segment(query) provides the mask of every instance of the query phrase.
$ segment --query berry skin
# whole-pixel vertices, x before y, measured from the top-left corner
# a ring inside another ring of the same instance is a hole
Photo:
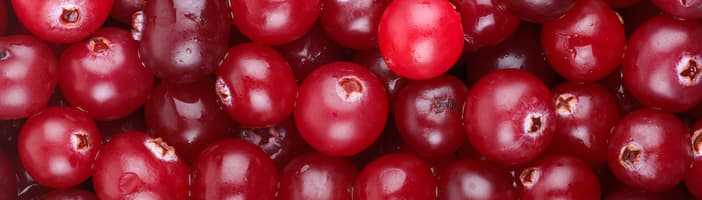
[[[436,182],[429,168],[422,160],[411,154],[394,153],[396,154],[387,154],[366,165],[357,177],[354,187],[354,198],[361,200],[390,199],[400,199],[415,200],[436,199],[435,192]]]
[[[31,32],[36,36],[50,42],[59,43],[73,43],[84,39],[100,28],[108,17],[113,4],[113,0],[90,1],[76,0],[53,0],[39,1],[11,0],[13,9],[19,21]]]

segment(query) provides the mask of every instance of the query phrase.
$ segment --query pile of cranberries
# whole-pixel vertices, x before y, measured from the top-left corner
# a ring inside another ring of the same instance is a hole
[[[702,199],[702,1],[686,0],[0,0],[0,200],[92,200],[217,200],[221,199],[342,200],[414,199],[418,200],[505,199]]]

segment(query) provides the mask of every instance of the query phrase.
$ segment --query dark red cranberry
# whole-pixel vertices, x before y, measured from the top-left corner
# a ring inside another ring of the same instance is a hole
[[[60,59],[59,78],[59,85],[64,98],[74,106],[86,112],[96,120],[111,120],[124,117],[138,109],[146,100],[152,89],[154,80],[153,74],[141,64],[138,54],[138,43],[132,39],[128,31],[117,28],[105,28],[99,30],[87,41],[74,44],[64,51]]]
[[[383,14],[378,29],[378,38],[379,48],[386,61],[387,65],[396,73],[401,76],[413,79],[428,79],[439,75],[445,72],[455,64],[462,52],[464,43],[460,16],[455,10],[450,2],[445,0],[404,0],[402,1],[392,1]]]
[[[217,93],[219,101],[230,116],[242,126],[253,127],[264,127],[274,125],[281,122],[291,114],[297,94],[297,84],[293,72],[285,59],[272,48],[254,43],[244,43],[233,47],[229,50],[226,57],[217,71],[217,80],[215,89]]]
[[[668,13],[677,17],[688,19],[696,20],[702,18],[702,1],[696,0],[651,0],[651,2],[664,11]]]
[[[56,190],[41,196],[40,200],[98,200],[97,196],[93,193],[88,191],[75,189],[68,189],[66,190]]]
[[[629,113],[621,119],[615,128],[609,141],[608,154],[608,163],[611,170],[616,177],[624,183],[630,186],[651,191],[664,191],[672,188],[683,179],[692,162],[690,139],[687,133],[688,131],[684,124],[673,115],[664,111],[649,109],[644,109]]]
[[[126,132],[139,131],[143,132],[147,131],[143,109],[140,109],[125,117],[119,119],[107,121],[97,121],[96,124],[99,129],[104,143],[108,142],[113,137],[119,134]]]
[[[225,137],[231,133],[233,127],[233,123],[224,111],[219,109],[215,92],[215,84],[212,79],[208,78],[194,83],[186,84],[176,84],[165,82],[161,82],[154,90],[150,98],[146,103],[144,108],[147,128],[179,150],[178,153],[182,159],[188,162],[192,162],[197,156],[208,144]]]
[[[465,140],[465,130],[463,126],[462,113],[462,106],[465,101],[468,90],[464,84],[458,79],[450,75],[443,75],[431,79],[411,82],[401,90],[394,102],[394,119],[402,139],[412,148],[421,154],[434,156],[451,154],[456,151]]]
[[[233,22],[243,34],[255,42],[271,45],[278,45],[290,42],[299,38],[309,30],[314,24],[321,10],[321,0],[229,0],[234,18]]]
[[[623,75],[620,68],[608,76],[598,82],[604,85],[610,92],[614,94],[617,101],[620,112],[625,114],[643,107],[636,99],[628,90],[624,85],[623,80]]]
[[[15,164],[5,152],[4,150],[0,150],[0,177],[4,178],[0,178],[0,199],[13,200],[18,199],[18,191],[17,172]]]
[[[642,24],[652,18],[661,14],[663,12],[649,0],[643,0],[638,3],[630,7],[618,10],[617,11],[622,18],[625,24],[625,31],[627,35],[627,38]]]
[[[438,184],[438,200],[480,200],[503,199],[517,199],[517,192],[513,184],[513,178],[509,171],[487,161],[469,160],[461,160],[452,164],[440,172],[437,182]]]
[[[363,199],[435,199],[436,182],[428,166],[421,160],[411,154],[387,154],[368,164],[358,175],[354,187],[354,198]]]
[[[517,178],[517,186],[520,192],[520,199],[526,200],[537,199],[560,199],[587,200],[600,198],[600,187],[597,176],[587,164],[580,160],[574,157],[563,155],[551,155],[542,158],[529,165],[516,174]]]
[[[642,1],[640,0],[605,0],[605,2],[614,8],[621,8],[630,7],[635,5]]]
[[[492,46],[501,42],[510,36],[518,28],[520,21],[518,17],[505,10],[494,0],[460,0],[456,6],[461,15],[465,43],[465,49],[469,51],[475,51],[484,46]]]
[[[465,58],[467,73],[467,82],[469,86],[473,85],[478,79],[491,72],[500,69],[520,69],[533,74],[540,78],[545,84],[552,85],[555,81],[556,74],[551,67],[546,61],[541,47],[540,32],[540,27],[529,23],[521,23],[520,27],[506,40],[495,46],[484,47],[475,52],[467,53]]]
[[[264,151],[273,161],[279,169],[283,168],[291,159],[303,153],[310,151],[310,148],[300,135],[300,134],[296,127],[292,117],[290,117],[282,122],[273,126],[264,128],[242,128],[238,134],[238,137],[256,145]]]
[[[603,197],[602,199],[607,200],[667,200],[674,199],[687,200],[691,200],[695,199],[684,186],[676,186],[675,188],[662,192],[654,192],[642,190],[637,188],[627,187],[623,187],[617,188],[613,191]]]
[[[702,38],[696,36],[702,35],[702,24],[694,21],[686,21],[678,20],[666,15],[661,15],[651,19],[639,27],[632,35],[628,43],[622,69],[624,84],[630,93],[643,104],[650,107],[655,107],[672,112],[680,112],[690,109],[702,101],[702,93],[696,91],[702,90]]]
[[[4,0],[3,2],[0,3],[0,35],[1,35],[5,34],[7,30],[9,25],[10,15],[6,4]]]
[[[57,83],[57,62],[55,57],[51,51],[44,42],[32,36],[22,35],[0,37],[0,71],[0,98],[0,119],[4,120],[11,119],[15,119],[28,117],[38,112],[46,106]]]
[[[142,10],[147,0],[115,0],[111,10],[110,15],[112,18],[124,24],[132,24],[133,16],[135,13]]]
[[[227,10],[227,0],[211,0],[194,2],[189,0],[147,0],[144,8],[142,22],[134,24],[140,35],[140,55],[145,65],[151,69],[156,76],[166,81],[180,83],[191,83],[204,78],[214,71],[226,54],[230,27],[231,16]]]
[[[384,84],[389,100],[392,105],[396,96],[399,92],[409,81],[409,80],[400,76],[396,74],[388,67],[383,58],[383,57],[378,49],[367,49],[369,50],[356,51],[353,60],[356,63],[367,68],[376,75],[377,78]]]
[[[12,6],[19,21],[30,31],[36,36],[48,41],[58,43],[73,43],[85,39],[102,25],[108,17],[113,4],[113,0],[95,1],[71,0],[57,0],[37,1],[11,0]]]
[[[393,119],[392,120],[393,115],[390,115],[383,131],[379,138],[369,147],[365,149],[361,152],[355,155],[350,158],[354,163],[357,167],[361,168],[365,166],[369,163],[385,154],[399,152],[406,146],[403,140],[398,138],[401,137],[398,132]]]
[[[100,200],[131,199],[185,199],[189,196],[188,181],[188,166],[182,159],[178,157],[176,149],[168,144],[160,138],[152,138],[141,132],[129,132],[118,135],[104,145],[96,160],[93,178],[94,189]]]
[[[306,76],[320,66],[336,61],[346,60],[347,53],[344,49],[329,38],[321,26],[317,25],[299,39],[283,45],[275,47],[278,52],[287,60],[293,71],[297,80],[301,82]]]
[[[552,139],[556,126],[556,119],[551,92],[540,80],[533,75],[520,70],[510,69],[502,69],[488,74],[479,80],[468,93],[464,109],[464,124],[469,140],[473,147],[488,159],[507,164],[514,164],[527,162],[539,156],[548,146]]]
[[[325,0],[323,9],[320,15],[321,24],[332,39],[339,44],[345,47],[355,49],[368,49],[377,47],[377,28],[383,12],[391,0],[356,0],[352,1],[344,0]]]
[[[685,184],[689,190],[694,196],[698,198],[702,198],[702,118],[699,118],[692,126],[691,137],[691,141],[693,160],[691,167],[685,176],[684,179]]]
[[[307,200],[344,199],[352,199],[353,185],[358,171],[354,165],[349,161],[342,158],[332,157],[317,153],[310,153],[298,157],[288,163],[280,173],[280,187],[278,197],[281,200]]]
[[[302,137],[315,149],[325,154],[339,156],[348,156],[353,155],[370,146],[378,137],[382,131],[388,116],[388,100],[382,84],[368,69],[353,63],[341,62],[336,62],[322,66],[309,75],[301,84],[294,113],[294,119]]]
[[[572,8],[575,4],[577,0],[497,0],[508,10],[512,13],[520,17],[524,20],[537,23],[544,23],[561,17]],[[585,2],[592,1],[589,0]]]
[[[594,167],[604,164],[607,160],[607,140],[609,139],[611,130],[616,124],[620,117],[620,112],[614,96],[608,90],[601,86],[596,84],[581,84],[568,82],[555,87],[553,90],[557,121],[556,130],[550,148],[552,152],[567,154],[574,156]]]
[[[193,164],[191,171],[192,197],[193,200],[215,199],[225,199],[229,198],[242,199],[247,199],[274,200],[278,185],[278,178],[275,166],[268,156],[256,146],[243,140],[233,139],[223,139],[209,146],[201,153]]]

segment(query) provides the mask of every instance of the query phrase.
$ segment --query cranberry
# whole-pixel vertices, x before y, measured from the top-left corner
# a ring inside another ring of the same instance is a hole
[[[0,119],[4,120],[9,119],[15,119],[28,117],[38,112],[46,106],[57,83],[57,62],[55,57],[45,43],[33,36],[21,35],[0,37],[0,70],[0,98]]]
[[[561,17],[572,8],[575,4],[577,0],[498,0],[504,7],[514,14],[520,17],[524,20],[531,22],[540,23],[544,23]],[[585,2],[589,2],[593,0],[589,0]]]
[[[356,63],[367,68],[376,75],[379,80],[384,83],[385,89],[388,95],[391,105],[393,102],[399,91],[410,81],[394,73],[387,65],[378,49],[369,49],[369,50],[356,51],[353,60]]]
[[[415,150],[426,155],[446,155],[455,152],[463,143],[465,139],[465,130],[462,125],[462,105],[465,101],[468,90],[464,84],[458,79],[450,75],[443,75],[427,80],[410,82],[398,95],[394,105],[394,119],[400,134],[406,143]]]
[[[494,0],[461,0],[457,5],[457,10],[461,13],[463,32],[464,30],[465,49],[469,51],[474,51],[485,46],[492,46],[498,44],[510,36],[519,27],[520,19],[504,9]]]
[[[144,7],[142,24],[136,23],[134,28],[141,34],[140,41],[140,54],[145,66],[149,67],[157,77],[170,82],[183,83],[191,83],[204,78],[214,71],[223,58],[227,50],[231,16],[227,11],[227,0],[192,1],[188,0],[148,0]]]
[[[302,137],[315,149],[326,154],[338,156],[348,156],[356,154],[369,146],[377,139],[384,127],[388,114],[388,100],[381,82],[367,69],[356,64],[344,62],[336,62],[322,66],[310,74],[301,84],[294,113],[294,119]]]
[[[45,40],[57,43],[72,43],[82,40],[86,38],[100,27],[106,20],[109,14],[113,4],[113,0],[94,1],[72,0],[55,0],[37,1],[11,0],[12,6],[17,17],[22,24],[35,35]]]
[[[233,22],[244,35],[256,42],[271,45],[278,45],[290,42],[299,38],[309,30],[314,24],[321,10],[321,0],[229,0],[234,17]]]
[[[628,37],[642,24],[652,18],[661,14],[663,12],[649,0],[644,0],[630,7],[623,9],[617,11],[620,15],[625,23],[625,31]]]
[[[661,108],[671,112],[680,112],[690,109],[702,101],[702,93],[696,91],[702,90],[702,72],[702,39],[696,36],[702,34],[702,24],[694,21],[686,21],[678,20],[666,15],[661,15],[651,19],[639,27],[633,34],[629,40],[622,69],[624,85],[633,96],[646,106]]]
[[[672,188],[681,181],[691,164],[690,140],[685,125],[672,114],[662,111],[650,109],[644,109],[632,112],[623,117],[615,128],[609,141],[608,154],[608,164],[614,175],[621,181],[630,186],[652,191],[662,191]]]
[[[692,152],[693,156],[693,161],[692,166],[687,173],[684,178],[685,184],[689,190],[694,196],[698,198],[702,198],[702,118],[696,121],[692,126],[691,139]]]
[[[4,177],[0,179],[0,199],[12,200],[17,199],[18,195],[18,190],[17,173],[14,162],[10,160],[10,157],[6,154],[4,150],[0,150],[0,177]]]
[[[329,38],[324,31],[321,26],[314,26],[310,31],[298,39],[289,43],[276,47],[276,49],[289,63],[298,81],[302,81],[310,73],[320,66],[336,61],[340,61],[345,60],[347,53],[344,49]]]
[[[83,190],[73,189],[68,189],[66,190],[56,190],[41,196],[41,200],[98,200],[97,196],[94,193]]]
[[[420,159],[410,154],[386,154],[367,165],[358,175],[354,187],[354,197],[362,200],[369,199],[435,199],[435,194],[436,182],[428,166]]]
[[[278,180],[276,169],[269,157],[256,146],[243,140],[233,139],[224,139],[209,146],[201,153],[193,164],[191,171],[192,197],[193,200],[207,199],[225,199],[229,198],[240,199],[275,199]]]
[[[194,83],[186,84],[176,84],[165,82],[161,82],[154,90],[150,98],[145,105],[145,117],[147,128],[176,148],[181,158],[188,162],[192,162],[197,156],[208,144],[218,140],[227,136],[233,129],[232,122],[224,111],[220,110],[216,101],[215,84],[212,79],[208,78]]]
[[[623,80],[623,75],[621,68],[611,74],[600,81],[608,90],[615,95],[617,102],[619,106],[620,113],[628,113],[635,110],[639,109],[643,107],[638,101],[628,90],[624,85]]]
[[[556,126],[556,119],[551,92],[539,79],[528,73],[513,69],[502,69],[488,74],[479,80],[468,93],[464,109],[464,124],[469,140],[473,147],[488,159],[502,163],[513,164],[526,162],[535,158],[543,152],[548,146],[553,137]]]
[[[238,132],[238,137],[256,145],[264,151],[273,161],[279,169],[283,168],[289,161],[300,154],[310,151],[310,148],[299,133],[291,116],[282,122],[271,127],[261,128],[241,128],[240,132]]]
[[[97,121],[96,124],[100,131],[103,141],[104,142],[108,142],[113,137],[124,132],[141,131],[143,132],[147,130],[145,122],[144,113],[144,109],[140,109],[125,117],[119,119],[107,121]]]
[[[642,1],[640,0],[605,0],[605,2],[614,8],[621,8],[630,7],[635,5]]]
[[[320,17],[321,23],[325,30],[334,41],[345,47],[356,49],[367,49],[377,47],[377,28],[382,14],[385,9],[391,0],[356,0],[352,1],[344,0],[325,0],[323,8]]]
[[[60,59],[59,78],[59,85],[64,96],[71,104],[86,112],[97,120],[111,120],[124,117],[138,109],[146,100],[151,91],[154,80],[152,73],[143,66],[138,56],[138,43],[131,39],[129,32],[116,28],[105,28],[97,31],[88,41],[77,43],[66,49]]]
[[[124,24],[132,24],[133,16],[135,13],[142,10],[145,4],[146,0],[115,0],[111,10],[110,15],[112,18]]]
[[[600,0],[591,0],[589,1],[578,1],[571,10],[562,17],[544,24],[541,34],[542,47],[546,56],[556,72],[570,80],[588,82],[599,80],[614,71],[622,60],[626,42],[623,24],[618,15],[604,2]]]
[[[498,166],[487,161],[469,160],[461,160],[452,164],[440,172],[438,179],[438,200],[452,200],[471,199],[478,200],[501,199],[517,199],[517,194],[516,190],[513,186],[513,178],[509,171],[503,169]]]
[[[7,30],[9,23],[9,15],[6,3],[4,0],[1,4],[0,2],[0,35],[1,35],[7,32]]]
[[[557,121],[556,129],[553,140],[550,147],[551,151],[560,153],[569,154],[581,159],[591,166],[595,167],[606,163],[607,159],[607,141],[610,136],[610,132],[620,118],[620,114],[617,103],[614,96],[602,86],[595,84],[578,84],[569,82],[560,85],[553,89],[554,99]]]
[[[242,126],[255,127],[262,127],[269,126],[279,123],[291,114],[297,93],[296,79],[286,60],[270,47],[252,43],[244,43],[231,48],[217,72],[216,91],[220,102],[231,117]]]
[[[600,199],[600,186],[596,175],[588,165],[580,160],[574,157],[563,155],[550,155],[537,160],[536,162],[523,169],[517,174],[518,178],[517,182],[520,193],[520,199],[526,200],[535,199],[581,199],[585,200],[592,199]]]
[[[682,1],[678,0],[651,0],[651,2],[664,11],[672,15],[683,18],[696,20],[702,18],[702,1],[694,0],[686,0]]]
[[[298,157],[287,164],[280,174],[280,187],[278,199],[283,200],[301,199],[310,200],[339,199],[352,199],[352,188],[358,171],[354,165],[349,161],[342,158],[331,157],[316,153],[310,153]]]
[[[18,140],[18,148],[19,156],[24,167],[34,180],[43,185],[55,188],[67,188],[77,185],[91,177],[95,157],[101,147],[102,141],[99,131],[94,123],[88,115],[73,108],[61,107],[50,107],[27,120],[23,127]]]
[[[383,14],[378,29],[378,41],[380,50],[390,68],[399,75],[405,77],[413,79],[428,79],[439,75],[447,71],[459,58],[463,49],[463,34],[460,17],[448,0],[404,0],[402,1],[392,1]]]
[[[152,138],[141,132],[128,132],[116,136],[109,142],[105,144],[96,160],[93,181],[97,196],[102,200],[125,199],[186,199],[188,195],[188,166],[176,155],[176,149],[165,142],[160,138]]]

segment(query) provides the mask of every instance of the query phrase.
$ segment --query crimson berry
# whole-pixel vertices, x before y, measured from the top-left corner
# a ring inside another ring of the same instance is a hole
[[[187,199],[189,192],[188,185],[188,165],[177,156],[175,148],[169,145],[160,138],[152,138],[141,132],[127,132],[116,136],[104,145],[95,163],[95,172],[93,176],[94,189],[100,200],[131,199]]]
[[[429,168],[422,160],[411,154],[387,154],[366,165],[357,177],[354,187],[354,197],[361,200],[378,199],[415,199],[419,200],[426,199],[436,199],[435,192],[436,182]]]
[[[85,39],[102,25],[108,17],[113,4],[113,0],[94,1],[72,0],[55,0],[37,1],[11,0],[13,9],[19,21],[31,32],[36,36],[48,41],[58,43],[73,43]]]
[[[321,0],[229,0],[234,18],[233,22],[243,34],[255,42],[271,45],[278,45],[288,43],[299,38],[304,34],[309,31],[316,21],[321,10]]]
[[[201,153],[193,164],[191,170],[192,200],[211,199],[225,199],[229,198],[240,199],[250,199],[271,200],[275,199],[278,182],[277,172],[273,163],[264,152],[256,146],[243,140],[233,139],[224,139],[210,145]]]
[[[56,190],[41,196],[40,200],[98,200],[97,196],[94,193],[83,190],[75,189],[68,189],[66,190]]]
[[[3,0],[3,3],[0,3],[0,35],[6,33],[8,27],[9,21],[9,15],[7,7]]]
[[[473,160],[462,160],[453,163],[441,171],[437,179],[438,187],[438,200],[466,200],[470,199],[477,200],[502,199],[517,199],[517,192],[513,184],[513,177],[507,170],[487,161]]]
[[[279,169],[283,168],[289,161],[300,154],[310,151],[310,148],[301,136],[295,125],[292,116],[282,122],[271,127],[259,128],[241,128],[237,136],[242,139],[256,145],[264,151],[273,161]]]
[[[358,171],[354,165],[349,161],[342,158],[332,157],[317,153],[308,153],[300,156],[289,162],[280,173],[280,186],[278,199],[283,200],[290,200],[297,199],[304,200],[345,199],[352,199],[353,185]]]
[[[460,16],[454,9],[452,4],[445,0],[405,0],[401,1],[392,1],[383,14],[378,29],[378,38],[379,48],[386,61],[387,65],[398,75],[412,79],[428,79],[439,75],[447,71],[459,58],[463,49],[463,33]]]
[[[312,29],[300,38],[289,43],[275,47],[278,52],[286,59],[293,71],[298,82],[300,82],[310,73],[322,65],[337,61],[345,60],[348,52],[343,48],[330,39],[321,26],[314,26]]]
[[[391,0],[356,0],[352,1],[344,0],[325,0],[323,8],[320,15],[320,21],[325,30],[334,41],[343,46],[354,49],[369,49],[377,46],[377,28],[384,10]]]
[[[689,190],[694,196],[698,198],[702,197],[702,119],[698,119],[692,126],[691,136],[691,140],[693,159],[692,166],[687,173],[684,178],[685,184]]]
[[[501,4],[503,6],[512,13],[518,16],[524,20],[531,22],[540,23],[544,23],[558,18],[562,16],[572,8],[575,4],[577,0],[506,0],[498,0]]]
[[[146,1],[144,0],[115,0],[111,10],[110,15],[113,19],[125,24],[132,24],[133,17],[135,13],[142,10]]]
[[[4,177],[0,179],[0,199],[13,200],[18,199],[18,189],[17,172],[15,164],[5,152],[4,150],[0,150],[0,177]]]
[[[550,155],[537,160],[535,163],[529,165],[516,175],[519,177],[517,182],[520,193],[520,199],[526,200],[537,199],[578,199],[587,200],[600,198],[600,187],[597,176],[587,164],[580,160],[574,157],[563,155]]]
[[[640,0],[605,0],[605,2],[614,8],[623,8],[632,6],[637,4],[642,1]]]
[[[348,156],[353,155],[370,146],[378,137],[382,131],[388,116],[388,100],[382,84],[369,70],[356,64],[345,62],[336,62],[322,66],[310,74],[301,84],[294,113],[294,119],[302,137],[315,149],[325,154],[339,156]]]
[[[378,49],[367,49],[369,50],[356,51],[353,60],[356,63],[367,68],[376,75],[376,76],[384,85],[389,98],[391,105],[399,92],[409,81],[409,80],[394,73],[387,65]]]
[[[498,44],[510,36],[518,27],[520,23],[520,19],[504,9],[494,0],[460,0],[456,6],[461,15],[466,50],[473,51],[485,46],[492,46]]]
[[[675,0],[651,0],[651,2],[664,11],[672,15],[682,18],[694,20],[701,19],[702,17],[702,1],[694,0],[687,0],[683,1]]]

